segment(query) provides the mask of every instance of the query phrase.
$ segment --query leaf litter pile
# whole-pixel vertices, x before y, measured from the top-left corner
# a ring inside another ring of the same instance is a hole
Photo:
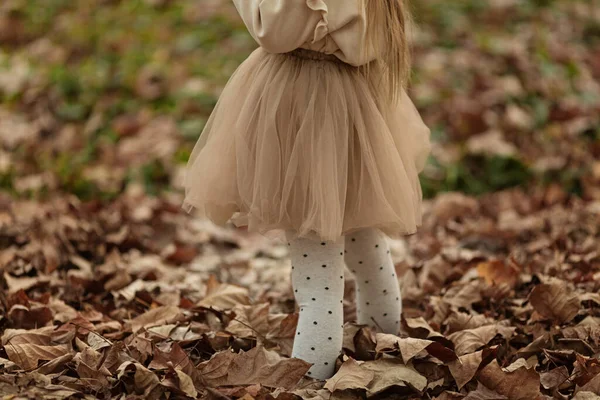
[[[600,204],[540,192],[529,196],[516,189],[476,199],[457,194],[445,194],[428,203],[424,228],[405,242],[391,242],[397,270],[402,275],[404,307],[402,335],[381,334],[351,322],[355,317],[352,276],[346,277],[344,354],[336,375],[324,384],[302,378],[309,366],[304,361],[289,359],[297,316],[288,277],[289,269],[285,246],[242,232],[224,229],[184,216],[171,198],[149,198],[134,190],[104,207],[67,197],[42,204],[2,197],[2,243],[10,243],[0,258],[3,268],[1,378],[1,393],[41,398],[117,398],[130,394],[159,399],[167,393],[184,398],[358,398],[394,395],[398,398],[479,399],[595,398],[600,392],[600,265]]]
[[[398,337],[355,324],[353,275],[346,274],[344,346],[334,377],[323,383],[303,377],[310,365],[290,357],[298,315],[290,285],[287,246],[238,230],[217,227],[181,212],[181,179],[184,163],[228,76],[255,46],[228,0],[91,0],[87,2],[48,0],[43,8],[25,0],[4,0],[0,5],[0,392],[5,399],[364,399],[514,400],[512,399],[600,399],[600,76],[600,15],[596,0],[525,0],[461,1],[423,0],[414,4],[419,30],[415,38],[415,78],[410,92],[436,138],[432,159],[422,178],[426,196],[424,225],[417,235],[390,243],[403,294],[402,330]]]

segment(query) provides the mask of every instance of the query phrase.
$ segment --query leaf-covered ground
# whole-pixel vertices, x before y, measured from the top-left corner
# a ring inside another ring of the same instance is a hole
[[[401,336],[385,335],[352,323],[355,317],[353,275],[346,275],[344,354],[335,377],[323,384],[302,377],[309,367],[302,361],[289,359],[297,316],[290,286],[286,246],[240,231],[217,227],[184,214],[180,209],[182,168],[228,76],[255,46],[227,0],[43,0],[2,0],[0,10],[0,393],[7,399],[127,398],[338,399],[595,399],[600,397],[600,60],[600,3],[596,0],[459,0],[423,0],[415,2],[415,71],[411,94],[433,132],[436,144],[422,181],[427,197],[424,226],[417,235],[390,244],[403,290],[404,310]]]

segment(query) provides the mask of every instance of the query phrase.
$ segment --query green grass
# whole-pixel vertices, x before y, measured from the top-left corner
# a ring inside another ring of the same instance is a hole
[[[123,139],[112,127],[113,120],[124,114],[146,113],[152,117],[171,116],[178,127],[179,148],[171,158],[174,165],[185,163],[218,99],[218,93],[234,70],[256,46],[228,1],[222,10],[211,14],[208,7],[193,1],[174,0],[157,7],[144,0],[93,0],[77,2],[66,0],[45,0],[42,8],[37,0],[14,1],[9,14],[23,23],[23,37],[16,43],[0,43],[0,74],[8,74],[16,60],[26,60],[29,68],[28,82],[35,82],[37,93],[32,100],[32,92],[5,93],[0,86],[0,98],[3,108],[37,118],[32,103],[47,108],[56,122],[56,132],[69,123],[86,134],[84,145],[57,153],[41,149],[39,157],[27,158],[0,176],[0,187],[14,192],[14,180],[25,172],[50,171],[57,176],[60,190],[71,192],[83,198],[110,197],[116,193],[105,193],[84,177],[85,167],[102,162],[102,151],[111,146],[116,149]],[[598,0],[525,0],[517,2],[516,9],[494,9],[492,3],[476,0],[423,0],[412,4],[416,22],[429,37],[418,43],[415,53],[417,62],[434,53],[450,61],[455,54],[465,54],[472,59],[465,67],[451,63],[438,72],[415,68],[413,86],[417,88],[432,85],[431,97],[414,99],[433,129],[433,137],[437,142],[457,144],[461,151],[460,157],[448,166],[433,158],[422,179],[425,196],[431,197],[440,191],[457,190],[476,195],[517,185],[559,182],[570,192],[581,193],[580,178],[586,174],[584,162],[569,166],[562,171],[534,172],[530,165],[534,161],[527,154],[513,158],[473,156],[465,150],[463,133],[451,130],[451,113],[438,117],[436,113],[455,98],[479,96],[495,80],[506,75],[516,77],[525,87],[524,93],[506,97],[502,106],[511,103],[531,112],[533,127],[526,135],[541,146],[550,146],[556,135],[557,122],[552,120],[552,112],[563,98],[572,97],[583,107],[593,107],[600,103],[599,94],[580,80],[590,73],[590,66],[582,63],[586,50],[600,45],[600,24],[592,17],[576,11],[576,7],[593,6]],[[169,187],[172,166],[153,160],[141,167],[126,166],[128,173],[123,186],[133,180],[142,182],[151,194]],[[524,44],[530,71],[524,71],[505,44],[511,40]],[[565,89],[559,88],[549,95],[532,86],[532,75],[544,82],[566,82]],[[600,136],[597,129],[587,127],[576,144],[584,149]],[[550,20],[573,26],[570,37],[557,36]],[[144,96],[144,88],[155,84],[161,88],[157,96]],[[489,71],[476,65],[487,59],[496,71]],[[557,44],[572,47],[557,58]],[[508,140],[520,143],[521,139],[508,132]],[[531,34],[523,36],[523,29],[530,30]]]

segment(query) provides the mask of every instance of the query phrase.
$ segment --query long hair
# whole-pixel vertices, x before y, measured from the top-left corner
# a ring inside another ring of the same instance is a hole
[[[407,0],[360,0],[366,9],[367,21],[367,36],[366,51],[375,51],[379,56],[375,66],[380,80],[379,85],[379,91],[383,90],[383,94],[390,100],[395,100],[401,89],[406,87],[409,81],[411,66],[411,51],[408,37],[412,21]],[[371,75],[373,66],[369,65],[365,69],[366,75]]]

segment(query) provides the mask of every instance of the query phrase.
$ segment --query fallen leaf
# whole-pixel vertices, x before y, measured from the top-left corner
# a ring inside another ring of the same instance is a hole
[[[117,370],[117,377],[121,379],[130,372],[134,372],[133,380],[135,389],[138,394],[143,394],[147,398],[150,394],[160,383],[158,376],[146,368],[142,364],[127,361],[120,365]]]
[[[581,391],[576,393],[574,397],[571,399],[576,400],[598,400],[598,394],[592,392],[586,391]]]
[[[495,336],[499,334],[506,339],[511,337],[515,330],[515,328],[494,324],[473,329],[469,329],[453,333],[453,334],[447,337],[454,343],[456,352],[459,357],[471,353],[488,344]]]
[[[514,263],[497,260],[479,263],[477,267],[477,271],[480,276],[485,279],[486,283],[490,285],[506,284],[513,288],[516,285],[520,272]]]
[[[395,335],[379,333],[376,334],[376,352],[399,350],[406,365],[412,358],[432,344],[433,342],[427,340],[412,338],[401,338]]]
[[[337,372],[332,378],[328,379],[324,387],[331,392],[333,392],[354,389],[367,389],[367,385],[372,381],[375,375],[374,372],[361,367],[354,359],[350,358],[346,361],[345,361]]]
[[[419,339],[411,338],[403,338],[399,339],[398,343],[403,360],[406,365],[412,358],[425,349],[432,343],[431,341]]]
[[[193,398],[197,397],[198,393],[194,386],[193,382],[190,376],[178,368],[176,368],[175,371],[177,375],[179,382],[179,389],[186,395]]]
[[[423,391],[427,385],[427,379],[422,375],[416,371],[413,367],[402,364],[398,359],[387,358],[373,361],[366,362],[361,366],[363,370],[371,371],[373,374],[372,382],[368,385],[368,395],[373,396],[384,391],[391,387],[400,386],[400,387],[409,385],[419,391]]]
[[[405,321],[406,329],[411,333],[411,337],[416,336],[422,339],[429,339],[433,338],[444,337],[440,333],[435,331],[425,320],[424,318],[420,317],[418,318],[406,318]]]
[[[73,359],[74,355],[73,353],[69,353],[51,360],[38,368],[35,371],[43,375],[47,375],[58,372],[68,363]]]
[[[195,370],[194,366],[187,353],[182,349],[178,343],[173,343],[173,344],[169,352],[165,352],[155,349],[153,354],[153,358],[147,368],[156,370],[173,368],[180,369],[190,376],[193,376]]]
[[[570,321],[576,316],[580,309],[580,303],[577,295],[567,288],[566,284],[541,284],[534,287],[530,295],[529,300],[536,311],[541,315],[547,318],[555,320],[561,323],[565,323]]]
[[[249,351],[236,354],[229,351],[217,353],[208,361],[200,365],[200,372],[206,384],[212,387],[235,385],[244,385],[259,384],[269,387],[279,387],[290,389],[294,387],[310,369],[311,364],[298,359],[285,359],[273,351],[269,351],[258,345]]]
[[[172,306],[165,306],[152,309],[143,314],[140,315],[131,321],[131,328],[133,333],[137,333],[140,329],[145,328],[182,321],[184,318],[184,314],[178,307]]]
[[[444,391],[438,396],[433,399],[436,400],[461,400],[466,397],[465,396],[465,395],[456,392]]]
[[[53,344],[52,339],[47,330],[30,331],[7,329],[2,336],[2,344],[10,360],[22,368],[28,370],[37,368],[39,361],[48,361],[68,354],[72,351],[66,344]]]
[[[552,389],[557,388],[565,382],[569,377],[569,371],[565,366],[561,366],[540,374],[540,381],[542,385],[545,389]]]
[[[219,310],[225,310],[230,309],[237,305],[250,305],[250,300],[248,296],[248,289],[229,284],[218,283],[212,274],[208,284],[209,289],[207,295],[196,305],[207,308],[212,307]]]
[[[508,397],[487,388],[480,383],[478,383],[476,390],[469,393],[463,400],[513,400]],[[534,398],[530,399],[531,400]]]
[[[593,378],[584,385],[580,387],[578,387],[576,391],[577,393],[582,392],[591,392],[599,396],[600,396],[600,373]]]
[[[458,308],[463,308],[470,309],[474,303],[476,303],[482,300],[481,290],[482,290],[480,282],[474,281],[465,284],[460,284],[450,287],[443,296],[443,301]]]
[[[356,353],[355,338],[357,334],[364,326],[350,323],[344,325],[343,344],[343,348],[348,350],[353,353]]]
[[[497,392],[505,396],[510,400],[527,400],[536,399],[540,394],[540,377],[534,369],[520,368],[512,372],[507,372],[499,366],[497,360],[494,360],[479,372],[478,377],[479,381],[488,388]]]
[[[459,391],[465,385],[474,377],[482,362],[482,351],[478,351],[478,352],[467,354],[460,357],[456,360],[449,363],[448,366],[451,373],[456,382]]]

